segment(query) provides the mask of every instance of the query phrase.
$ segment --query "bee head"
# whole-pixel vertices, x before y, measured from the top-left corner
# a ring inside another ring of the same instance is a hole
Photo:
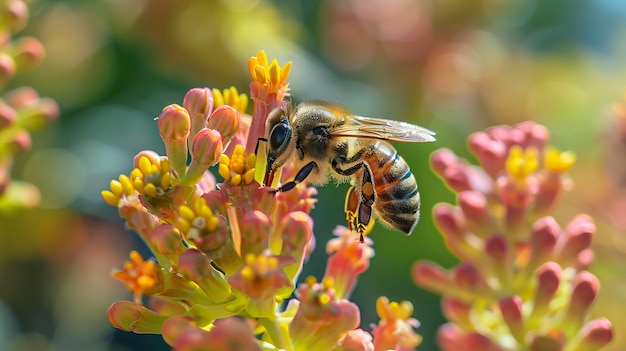
[[[271,184],[273,173],[280,167],[284,165],[294,151],[294,144],[292,138],[293,133],[289,118],[292,109],[290,105],[282,105],[271,111],[267,118],[266,127],[267,151],[267,158],[266,173],[264,182],[266,185]]]

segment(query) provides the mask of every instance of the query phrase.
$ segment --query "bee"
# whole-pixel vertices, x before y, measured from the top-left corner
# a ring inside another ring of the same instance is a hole
[[[313,185],[324,185],[330,177],[339,183],[348,181],[352,184],[346,196],[345,209],[349,228],[354,231],[355,225],[363,243],[363,235],[373,215],[388,226],[409,235],[419,221],[420,197],[416,180],[406,162],[388,141],[409,142],[430,142],[435,140],[434,132],[422,127],[404,122],[355,115],[339,105],[323,101],[310,101],[294,105],[286,104],[271,111],[266,122],[266,168],[263,184],[272,185],[276,172],[289,161],[293,161],[294,167],[299,170],[293,179],[276,188],[276,191],[288,191],[306,179]]]

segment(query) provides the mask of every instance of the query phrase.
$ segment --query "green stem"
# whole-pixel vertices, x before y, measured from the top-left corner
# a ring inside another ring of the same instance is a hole
[[[259,323],[266,329],[275,346],[280,349],[291,351],[293,350],[290,340],[288,339],[288,335],[285,335],[282,331],[279,320],[275,314],[273,317],[263,318],[258,319]]]

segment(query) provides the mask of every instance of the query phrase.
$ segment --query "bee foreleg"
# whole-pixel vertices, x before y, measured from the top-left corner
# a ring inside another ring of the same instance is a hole
[[[277,188],[276,191],[284,192],[293,189],[297,185],[306,179],[314,169],[318,168],[318,167],[315,161],[311,161],[300,169],[293,180],[286,183]]]

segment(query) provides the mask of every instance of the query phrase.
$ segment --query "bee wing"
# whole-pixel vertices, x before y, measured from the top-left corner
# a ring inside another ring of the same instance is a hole
[[[353,115],[349,117],[349,121],[343,125],[333,128],[330,132],[332,136],[363,138],[367,138],[403,142],[428,142],[435,141],[434,136],[436,133],[426,128],[405,122],[385,119],[359,116]]]

